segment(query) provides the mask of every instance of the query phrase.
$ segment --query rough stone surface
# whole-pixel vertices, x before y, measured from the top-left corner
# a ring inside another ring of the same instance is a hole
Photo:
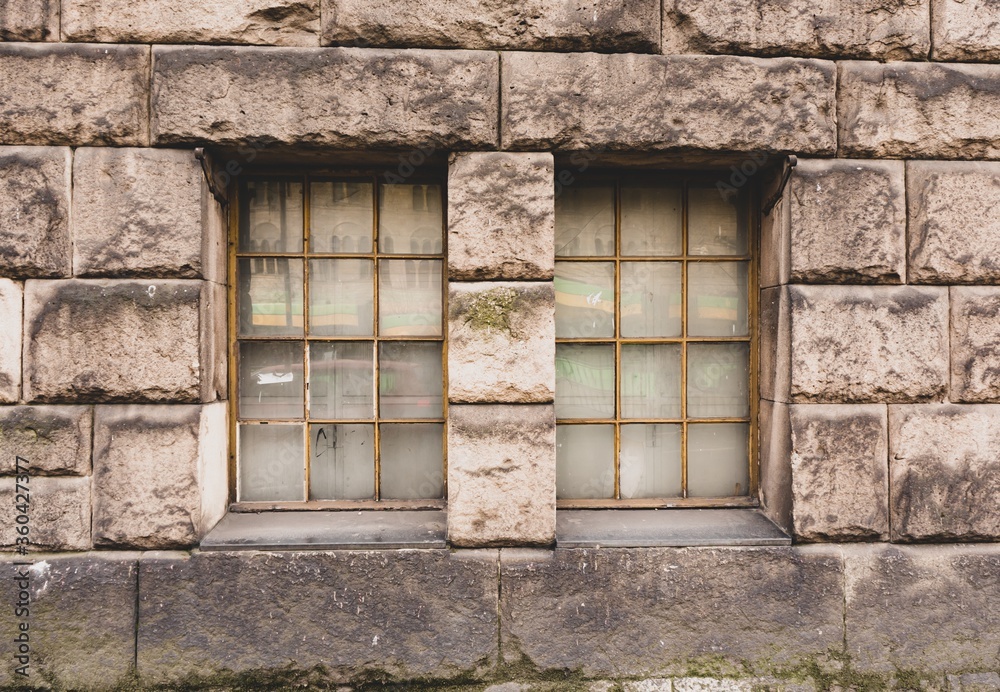
[[[156,47],[154,56],[152,132],[155,144],[211,142],[236,145],[247,141],[276,144],[337,147],[348,149],[430,146],[451,149],[479,149],[497,146],[498,71],[496,54],[470,51],[395,51],[351,48],[291,49],[184,47]]]
[[[836,58],[852,57],[862,59],[887,60],[927,59],[930,47],[930,29],[928,19],[931,0],[859,0],[847,3],[834,0],[802,0],[778,3],[767,0],[725,0],[721,2],[702,2],[698,0],[666,0],[663,4],[663,53],[709,53]]]
[[[788,403],[790,399],[791,383],[791,347],[792,343],[791,328],[790,290],[788,286],[777,286],[761,290],[759,303],[761,343],[760,352],[760,368],[759,385],[761,398],[772,401]]]
[[[96,545],[156,549],[187,547],[195,544],[224,514],[226,505],[227,423],[224,403],[210,405],[100,406],[95,408],[94,433],[94,539]]]
[[[0,504],[2,511],[0,530],[0,544],[6,550],[12,550],[19,535],[15,530],[20,524],[16,523],[16,517],[21,512],[18,508],[24,501],[24,488],[28,488],[28,534],[30,551],[44,550],[67,551],[91,549],[91,481],[90,477],[68,478],[33,476],[29,475],[28,482],[22,477],[0,477]]]
[[[215,398],[217,373],[225,365],[212,347],[211,330],[215,330],[215,309],[225,309],[213,300],[213,284],[197,281],[167,280],[71,280],[43,281],[31,280],[26,283],[24,340],[25,400],[31,402],[69,403],[98,402],[187,402],[210,401]]]
[[[904,163],[898,162],[800,160],[790,181],[790,282],[795,283],[903,283],[906,269],[906,193],[904,183]]]
[[[224,672],[281,671],[286,688],[292,675],[309,673],[314,684],[370,677],[375,672],[381,682],[419,678],[445,678],[463,674],[479,675],[496,663],[497,629],[497,551],[414,550],[410,551],[376,551],[201,553],[186,556],[150,554],[140,562],[142,592],[139,600],[138,674],[146,684],[205,678]]]
[[[0,0],[0,41],[59,41],[60,0],[33,0],[29,2],[21,0]]]
[[[791,456],[794,534],[799,540],[812,541],[888,540],[888,438],[886,405],[794,405],[790,406]]]
[[[18,278],[38,278],[67,277],[71,275],[71,243],[69,227],[70,190],[71,182],[71,150],[67,148],[33,147],[0,147],[0,275]]]
[[[90,475],[91,465],[92,412],[89,406],[16,406],[0,408],[0,474],[13,475],[15,471],[15,457],[20,456],[27,461],[31,475]]]
[[[552,282],[483,282],[479,283],[450,283],[449,288],[448,377],[449,401],[461,403],[540,403],[553,401],[555,384],[555,295]]]
[[[191,150],[85,148],[76,150],[74,165],[73,208],[74,265],[77,276],[205,278],[225,283],[225,245],[221,227],[210,220],[216,204],[204,181],[202,169]]]
[[[1000,288],[975,286],[957,287],[950,288],[951,308],[951,372],[950,401],[971,403],[1000,401]]]
[[[108,145],[131,146],[146,144],[148,139],[149,48],[144,46],[123,46],[68,44],[0,44],[0,81],[5,87],[0,93],[0,143],[40,145]]]
[[[62,689],[111,689],[114,685],[128,683],[134,658],[135,632],[137,553],[104,552],[78,555],[28,555],[27,560],[33,564],[28,567],[13,564],[27,558],[4,555],[0,562],[4,575],[0,596],[9,606],[10,614],[3,618],[0,631],[7,652],[0,667],[0,686],[26,685]],[[12,642],[20,633],[19,624],[28,622],[30,667],[27,679],[15,672],[20,663],[14,659]],[[13,578],[26,571],[28,576],[29,614],[25,619],[14,615],[14,605],[19,600],[21,585]]]
[[[1000,405],[939,405],[891,406],[889,410],[890,462],[890,501],[892,536],[893,541],[959,541],[1000,539],[1000,514],[996,511],[1000,500]]]
[[[290,46],[317,46],[319,42],[320,17],[318,0],[215,0],[193,3],[182,0],[64,0],[62,7],[62,29],[64,40],[89,42],[173,44],[182,43],[210,43],[255,44]]]
[[[448,2],[428,3],[417,0],[323,0],[324,31],[322,40],[327,44],[397,47],[457,48],[618,52],[657,52],[659,48],[659,3],[654,0],[593,0],[583,3],[568,3],[557,0],[529,0],[519,3],[511,3],[504,0],[452,0]]]
[[[836,148],[835,101],[835,69],[832,62],[786,58],[770,60],[723,56],[669,56],[530,53],[508,53],[502,57],[502,147],[519,150],[570,150],[579,149],[685,151],[793,151],[800,155],[833,154]]]
[[[830,649],[840,649],[843,639],[843,575],[838,553],[831,548],[808,547],[804,548],[685,549],[621,549],[534,551],[501,551],[501,654],[508,663],[526,657],[542,670],[574,670],[587,675],[631,676],[688,673],[699,665],[711,664],[713,673],[747,675],[752,670],[820,658]]]
[[[840,156],[864,158],[891,158],[1000,159],[1000,119],[986,115],[1000,110],[1000,65],[948,65],[929,63],[885,63],[848,61],[839,64],[838,113]]]
[[[6,279],[0,279],[0,403],[15,403],[20,399],[22,380],[22,340],[21,329],[23,310],[23,284]]]
[[[554,272],[554,167],[552,155],[547,153],[508,153],[490,152],[458,154],[450,165],[448,185],[448,270],[451,280],[552,280]]]
[[[790,536],[794,531],[792,517],[793,504],[792,493],[791,448],[791,437],[789,408],[787,404],[761,399],[759,403],[758,424],[760,431],[759,435],[760,465],[759,474],[761,509],[766,516]]]
[[[1000,163],[970,162],[915,162],[907,162],[907,181],[909,217],[909,282],[914,283],[1000,283],[1000,258],[996,252],[1000,241]]]
[[[947,389],[949,366],[949,310],[947,289],[935,287],[790,286],[789,290],[791,318],[791,366],[790,389],[792,401],[802,403],[905,403],[942,399]]]
[[[932,17],[934,38],[932,59],[942,61],[966,61],[995,62],[1000,61],[1000,3],[996,0],[934,0]]]
[[[452,545],[474,547],[505,545],[549,545],[555,542],[556,516],[556,498],[555,415],[553,405],[512,406],[508,405],[458,406],[449,407],[448,428],[448,535]]]

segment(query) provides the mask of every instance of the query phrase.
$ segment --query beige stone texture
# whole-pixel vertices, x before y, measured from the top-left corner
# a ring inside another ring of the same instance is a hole
[[[933,161],[912,161],[906,163],[909,216],[909,262],[908,279],[910,283],[958,284],[971,283],[1000,283],[1000,256],[997,251],[1000,241],[1000,163]]]
[[[1000,111],[1000,65],[969,65],[922,63],[887,63],[846,61],[839,64],[840,74],[838,92],[839,157],[889,158],[1000,159],[1000,119],[989,115]]]
[[[448,272],[450,280],[552,280],[554,272],[554,167],[552,155],[547,153],[511,153],[490,152],[458,154],[449,166],[448,189]]]
[[[834,63],[781,57],[773,60],[724,56],[665,56],[534,53],[504,53],[502,60],[502,145],[507,150],[577,150],[581,149],[669,151],[792,151],[801,155],[834,153],[836,146]]]
[[[226,474],[227,460],[227,417],[224,403],[206,405],[99,406],[95,408],[94,431],[94,537],[95,545],[156,549],[184,548],[194,545],[225,513],[227,494]]]
[[[890,500],[892,541],[934,541],[941,542],[1000,539],[1000,514],[996,511],[1000,500],[1000,406],[983,404],[975,405],[945,404],[941,405],[889,406],[890,469]]]
[[[955,286],[950,289],[951,313],[951,370],[950,397],[951,402],[983,403],[1000,401],[1000,287],[976,286]]]
[[[31,475],[91,475],[92,408],[88,406],[14,406],[0,408],[0,474],[12,475],[16,472],[15,458],[20,457],[26,461],[21,464],[28,469]]]
[[[252,141],[275,145],[296,145],[350,149],[432,146],[450,149],[483,149],[497,146],[498,55],[474,51],[398,51],[346,48],[281,48],[175,47],[155,47],[152,107],[153,142],[159,144],[211,142],[230,145]]]
[[[758,280],[761,288],[769,288],[789,283],[789,272],[791,251],[789,232],[791,224],[791,186],[787,183],[779,190],[783,176],[778,172],[762,187],[761,199],[768,200],[778,196],[771,210],[761,216],[761,232]]]
[[[514,3],[504,0],[449,0],[445,2],[422,2],[418,0],[323,0],[323,42],[327,44],[392,47],[457,48],[525,50],[623,52],[657,52],[659,48],[659,3],[655,0],[591,0],[581,3],[567,3],[560,0],[530,0]]]
[[[24,400],[39,403],[130,402],[187,402],[210,401],[220,394],[219,382],[224,376],[225,352],[218,349],[216,330],[225,329],[225,303],[219,304],[224,292],[209,282],[174,280],[29,280],[25,292],[24,363]]]
[[[0,43],[0,82],[4,87],[0,92],[0,143],[24,145],[96,145],[127,146],[146,145],[148,137],[150,48],[146,46],[115,46],[109,45]]]
[[[544,403],[553,401],[555,381],[555,301],[553,284],[549,282],[505,282],[453,283],[449,287],[448,376],[449,401],[459,403]]]
[[[202,0],[196,3],[185,0],[64,0],[62,6],[62,25],[63,41],[170,44],[195,43],[257,44],[287,46],[319,46],[320,13],[318,0]]]
[[[60,6],[59,0],[0,0],[0,41],[59,41]]]
[[[67,277],[71,275],[71,242],[69,226],[72,152],[69,148],[0,146],[0,275],[17,278],[48,278]]]
[[[947,391],[949,364],[949,310],[947,289],[938,287],[796,286],[789,287],[790,304],[791,400],[798,403],[902,403],[941,400]]]
[[[23,310],[23,284],[6,279],[0,279],[0,403],[15,403],[20,399],[22,380],[22,342],[21,329]]]
[[[76,151],[74,163],[73,208],[74,269],[77,276],[199,278],[225,283],[225,239],[222,226],[211,218],[218,213],[218,206],[205,181],[201,166],[191,150],[172,150],[117,148],[81,148]]]
[[[932,16],[934,40],[932,59],[942,61],[961,61],[994,62],[1000,61],[1000,2],[996,0],[932,0],[933,6]]]
[[[29,553],[43,550],[62,551],[87,550],[91,548],[91,477],[72,477],[66,478],[38,476],[30,476],[28,482],[24,483],[25,478],[13,477],[0,478],[0,505],[3,509],[0,515],[0,546],[5,550],[13,550],[20,535],[16,531],[17,526],[28,525]],[[17,522],[17,515],[23,512],[24,488],[28,489],[27,524]]]
[[[758,304],[760,324],[760,366],[759,385],[761,398],[772,401],[788,403],[790,399],[791,375],[791,318],[789,286],[777,286],[761,290]]]
[[[792,512],[791,439],[789,408],[787,404],[761,399],[759,403],[758,421],[759,431],[759,455],[760,463],[759,474],[761,509],[769,519],[789,534],[793,533]]]
[[[930,49],[930,30],[928,18],[931,0],[800,0],[781,2],[766,0],[724,0],[720,2],[706,2],[699,0],[663,0],[663,53],[710,53],[829,58],[849,58],[884,60],[926,59]]]

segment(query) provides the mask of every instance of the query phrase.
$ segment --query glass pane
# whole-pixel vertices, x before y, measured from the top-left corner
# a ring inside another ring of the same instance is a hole
[[[351,419],[372,420],[374,416],[374,377],[373,346],[372,342],[315,342],[310,344],[310,381],[309,385],[310,417],[317,419]]]
[[[675,337],[681,335],[681,313],[682,273],[681,264],[677,262],[622,262],[621,267],[621,334],[625,337]]]
[[[747,255],[747,233],[738,220],[737,206],[739,195],[730,195],[726,199],[716,187],[704,188],[690,187],[688,193],[689,208],[688,213],[688,251],[690,255]]]
[[[682,218],[681,189],[678,184],[653,188],[623,186],[621,192],[621,254],[628,256],[677,256],[682,254]]]
[[[239,336],[301,336],[303,332],[303,262],[299,259],[262,257],[264,258],[241,258],[238,263],[239,283]]]
[[[382,342],[379,346],[380,417],[402,419],[441,418],[443,414],[443,389],[442,344],[438,342]]]
[[[373,328],[373,300],[374,282],[373,275],[374,265],[372,260],[352,259],[324,259],[309,261],[309,330],[311,335],[327,336],[334,335],[348,335],[371,336]]]
[[[688,418],[712,418],[749,417],[748,383],[749,379],[749,344],[743,343],[713,344],[693,343],[688,345],[687,410]]]
[[[681,449],[681,426],[676,424],[640,425],[622,425],[620,436],[620,491],[622,499],[661,497],[679,497],[682,493]]]
[[[250,425],[240,424],[238,428],[239,466],[239,500],[244,501],[300,501],[304,499],[304,465],[305,449],[303,424],[284,424]]]
[[[557,418],[610,418],[614,416],[615,404],[614,390],[615,384],[615,347],[610,345],[556,344],[556,380],[555,409]]]
[[[615,283],[614,264],[609,262],[555,262],[555,275],[556,307],[555,314],[557,338],[592,337],[614,337]]]
[[[555,200],[555,218],[556,256],[611,256],[615,255],[614,230],[614,186],[587,186],[575,185],[561,188]]]
[[[379,260],[379,332],[381,336],[440,336],[442,332],[442,262],[438,260]]]
[[[309,499],[315,500],[364,499],[374,499],[375,481],[374,456],[374,425],[310,425],[311,460],[310,465],[310,490]]]
[[[241,342],[239,346],[239,418],[244,419],[265,419],[300,418],[304,417],[303,350],[301,342]]]
[[[748,264],[744,262],[693,262],[688,265],[689,282],[688,305],[688,336],[748,336],[748,319],[747,284]]]
[[[310,253],[371,253],[373,249],[373,199],[372,184],[365,182],[313,182],[310,186]]]
[[[689,497],[726,497],[747,495],[749,486],[748,441],[749,425],[744,423],[728,423],[724,424],[689,424],[687,441],[688,462],[687,475]]]
[[[624,344],[621,351],[622,366],[621,399],[623,418],[679,418],[681,414],[681,346],[677,344],[650,344],[646,345]]]
[[[299,182],[277,181],[248,181],[245,190],[243,204],[246,211],[241,216],[238,250],[242,252],[281,253],[301,252],[303,245],[303,184]]]
[[[380,426],[381,474],[381,499],[437,499],[444,497],[443,446],[444,425],[440,424],[385,424]]]
[[[557,499],[614,498],[614,425],[557,425]]]
[[[402,254],[441,254],[443,245],[442,193],[440,185],[414,184],[386,185],[380,187],[379,246],[380,252]]]

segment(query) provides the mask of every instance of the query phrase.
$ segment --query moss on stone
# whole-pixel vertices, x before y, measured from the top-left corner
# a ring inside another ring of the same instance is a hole
[[[518,301],[518,294],[513,288],[505,287],[498,287],[471,296],[465,310],[465,323],[475,330],[480,331],[506,333],[511,336],[515,336],[511,323],[511,318]]]

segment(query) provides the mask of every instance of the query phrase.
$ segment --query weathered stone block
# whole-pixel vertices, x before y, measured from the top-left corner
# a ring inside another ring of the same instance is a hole
[[[794,151],[801,155],[833,153],[836,149],[835,112],[835,71],[833,63],[789,58],[769,60],[723,56],[660,56],[538,53],[506,53],[502,59],[503,98],[501,119],[503,148],[518,150],[575,150],[582,149],[683,151]]]
[[[81,148],[76,151],[74,165],[73,208],[74,265],[77,276],[205,278],[225,283],[225,241],[221,225],[212,221],[218,206],[206,184],[200,164],[191,150],[170,150],[115,148]]]
[[[40,145],[145,145],[148,139],[149,48],[144,46],[123,46],[68,44],[0,44],[0,82],[6,86],[0,93],[0,143]]]
[[[932,16],[934,37],[932,59],[942,61],[964,61],[995,62],[1000,61],[1000,4],[995,0],[932,0],[933,4]]]
[[[909,217],[909,282],[914,283],[1000,283],[1000,258],[995,251],[1000,243],[1000,163],[966,162],[906,162]]]
[[[824,0],[803,0],[775,3],[764,0],[728,0],[708,3],[695,0],[666,0],[663,4],[663,53],[709,53],[836,58],[852,57],[862,59],[889,60],[926,59],[930,50],[929,0],[863,0],[847,3]]]
[[[22,284],[6,279],[0,279],[0,403],[15,403],[20,399],[22,380],[21,329],[23,310],[23,291]]]
[[[198,553],[188,556],[147,554],[140,563],[142,591],[139,599],[138,674],[145,684],[216,678],[217,674],[272,671],[283,687],[305,678],[317,685],[331,681],[370,680],[374,670],[382,683],[419,678],[444,678],[485,673],[496,661],[497,633],[497,551],[414,550],[410,551],[375,551]]]
[[[800,160],[789,183],[790,281],[794,283],[903,283],[906,267],[906,193],[904,183],[904,163],[898,162]]]
[[[27,278],[68,277],[72,274],[69,222],[71,175],[71,150],[67,148],[33,147],[0,147],[0,274],[10,277]]]
[[[760,360],[760,395],[762,399],[786,403],[790,401],[791,373],[791,315],[789,290],[788,286],[777,286],[761,290],[759,304],[761,337]]]
[[[337,147],[349,149],[431,146],[452,149],[483,149],[497,146],[498,71],[496,54],[468,51],[391,51],[353,48],[289,49],[182,47],[156,47],[154,53],[152,140],[158,144],[210,142],[236,145],[250,140],[275,144]]]
[[[0,474],[11,475],[15,474],[15,457],[20,456],[27,461],[31,475],[90,475],[91,465],[92,413],[90,406],[16,406],[0,408]]]
[[[0,41],[59,41],[60,2],[56,0],[34,0],[27,2],[16,0],[0,0]]]
[[[759,403],[758,423],[759,429],[760,489],[761,511],[773,522],[789,534],[793,533],[792,509],[791,438],[789,408],[787,404],[761,399]]]
[[[556,502],[555,413],[552,405],[515,406],[505,405],[459,406],[449,407],[448,430],[448,535],[452,545],[471,547],[506,545],[549,545],[555,542]]]
[[[552,283],[530,282],[450,283],[449,288],[448,385],[450,401],[461,403],[536,403],[553,401],[555,382],[555,295]]]
[[[956,541],[1000,539],[1000,514],[996,511],[1000,498],[1000,406],[946,404],[925,406],[891,406],[889,411],[890,471],[890,500],[892,539],[896,541]]]
[[[950,288],[951,308],[951,371],[950,402],[983,402],[1000,401],[1000,288],[971,286],[967,287],[957,287]]]
[[[146,549],[167,549],[194,545],[225,513],[228,488],[226,481],[228,427],[225,403],[211,405],[101,406],[95,408],[94,437],[94,539],[97,546],[122,546]]]
[[[26,401],[59,403],[106,402],[193,402],[214,400],[219,368],[224,368],[223,354],[214,352],[211,335],[217,327],[215,320],[223,318],[225,307],[212,300],[218,293],[209,282],[173,280],[71,280],[45,281],[29,280],[25,293],[24,361]]]
[[[319,42],[320,16],[318,0],[216,0],[194,3],[181,0],[67,0],[62,4],[62,29],[64,40],[90,42],[171,44],[184,43],[203,43],[256,44],[290,46],[317,46]]]
[[[789,407],[791,439],[791,461],[794,533],[799,540],[811,541],[887,540],[888,536],[888,448],[887,413],[885,405],[794,405]]]
[[[24,488],[28,489],[28,525],[29,550],[79,551],[91,549],[91,477],[69,478],[34,476],[29,474],[28,482],[24,484],[24,477],[12,477],[0,478],[0,499],[1,507],[0,544],[5,549],[13,549],[20,534],[16,533],[16,527],[24,525],[16,522],[18,507],[25,499]]]
[[[838,113],[840,156],[866,158],[931,158],[1000,159],[1000,119],[983,116],[1000,110],[1000,65],[948,65],[929,63],[848,62],[839,63]]]
[[[620,2],[597,0],[585,4],[567,3],[556,0],[529,0],[517,4],[499,0],[452,0],[448,2],[430,3],[413,0],[323,0],[324,31],[323,40],[325,44],[395,47],[456,48],[617,52],[657,52],[659,48],[659,3],[654,0],[627,0]]]
[[[949,312],[947,289],[935,287],[790,286],[791,358],[790,392],[792,401],[802,403],[900,403],[940,400],[947,390],[949,359]]]
[[[769,670],[773,666],[820,658],[830,649],[840,649],[843,639],[843,573],[838,553],[833,548],[806,548],[668,549],[621,549],[534,551],[501,551],[501,654],[507,662],[527,657],[541,670],[575,670],[586,675],[632,676],[687,673],[699,664],[710,664],[714,673],[747,675],[750,670]]]
[[[505,279],[510,280],[551,280],[554,273],[554,167],[552,155],[547,153],[510,153],[491,152],[458,154],[449,167],[448,194],[448,272],[451,280]]]
[[[0,671],[0,685],[20,688],[26,686],[65,689],[107,689],[130,682],[135,649],[137,553],[104,552],[79,555],[53,555],[3,556],[0,560],[4,575],[0,596],[10,607],[10,614],[3,618],[0,631],[7,648]],[[30,655],[29,678],[19,675],[15,670],[21,665],[14,657],[14,640],[21,632],[19,625],[28,623]],[[13,613],[22,592],[26,590],[30,601],[28,616],[20,617]],[[26,572],[28,584],[18,581]],[[31,566],[15,565],[26,560]]]

